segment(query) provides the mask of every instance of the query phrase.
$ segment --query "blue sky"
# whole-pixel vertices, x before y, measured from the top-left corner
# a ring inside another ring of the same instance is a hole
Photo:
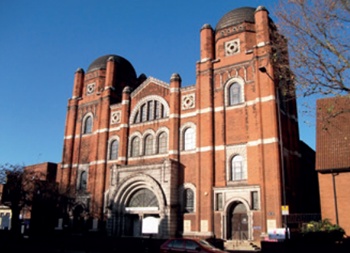
[[[57,163],[61,161],[67,101],[72,95],[74,72],[80,67],[86,70],[90,63],[100,56],[107,54],[117,54],[129,60],[139,76],[141,72],[166,82],[175,71],[182,76],[183,86],[195,84],[195,65],[199,58],[199,31],[206,22],[214,28],[222,16],[232,9],[245,6],[256,7],[263,4],[270,12],[270,16],[276,21],[273,15],[276,1],[240,0],[179,0],[175,1],[159,0],[131,0],[127,1],[115,0],[62,0],[58,1],[48,0],[1,0],[0,5],[0,73],[1,77],[0,104],[0,164],[7,163],[29,165],[48,161]],[[315,126],[312,117],[305,118],[300,111],[299,115],[300,129],[300,139],[315,149]],[[302,110],[301,105],[303,101],[299,101],[298,108]],[[308,120],[309,124],[303,122]]]

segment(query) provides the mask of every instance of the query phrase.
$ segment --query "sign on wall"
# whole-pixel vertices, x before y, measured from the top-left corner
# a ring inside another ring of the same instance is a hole
[[[289,206],[288,205],[284,205],[281,207],[282,215],[289,215]]]
[[[268,232],[268,236],[269,240],[285,240],[286,238],[286,228],[277,228],[273,229],[269,229]],[[288,230],[287,231],[288,233]]]
[[[157,218],[155,217],[150,216],[148,217],[143,218],[142,223],[142,233],[145,234],[158,234],[159,230],[159,228],[160,218]]]

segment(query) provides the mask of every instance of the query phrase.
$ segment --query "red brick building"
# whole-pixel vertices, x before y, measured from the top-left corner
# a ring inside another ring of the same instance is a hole
[[[6,175],[6,181],[2,188],[4,192],[0,192],[2,203],[7,206],[12,214],[11,223],[12,229],[17,230],[21,229],[22,234],[30,229],[34,233],[52,230],[57,222],[57,215],[56,210],[58,193],[58,189],[56,179],[57,167],[59,166],[55,163],[46,162],[43,163],[27,166],[23,168],[21,166],[5,169],[3,171]]]
[[[332,98],[319,99],[317,102],[317,116],[316,161],[316,167],[319,177],[319,183],[321,206],[321,211],[322,219],[330,219],[332,223],[340,225],[346,232],[348,236],[350,232],[350,202],[349,198],[350,192],[349,186],[350,178],[350,108],[348,97],[336,97]]]
[[[77,223],[90,218],[94,229],[106,228],[110,235],[135,236],[150,232],[162,237],[179,235],[257,240],[271,228],[282,227],[285,221],[281,213],[281,205],[289,205],[289,213],[297,213],[302,203],[298,202],[299,148],[299,138],[296,103],[294,99],[284,99],[286,94],[276,86],[275,77],[279,67],[279,58],[272,60],[271,56],[276,37],[276,29],[265,8],[244,7],[230,11],[221,18],[214,29],[208,23],[200,29],[200,58],[196,65],[196,84],[183,86],[180,74],[173,74],[168,82],[142,74],[138,75],[130,62],[119,55],[104,55],[92,62],[86,71],[78,69],[75,74],[73,94],[68,104],[62,163],[57,173],[57,179],[62,193],[69,194],[75,201],[68,215]]]

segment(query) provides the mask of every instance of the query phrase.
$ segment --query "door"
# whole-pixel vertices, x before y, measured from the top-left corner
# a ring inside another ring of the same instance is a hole
[[[126,236],[139,236],[140,234],[140,224],[139,215],[131,214],[127,214],[125,215],[124,216],[124,222],[125,220],[124,227],[124,233],[122,233]]]
[[[239,202],[233,204],[230,210],[229,217],[230,215],[230,222],[229,227],[232,229],[228,232],[231,234],[227,237],[233,240],[248,240],[248,217],[246,208],[243,203]]]

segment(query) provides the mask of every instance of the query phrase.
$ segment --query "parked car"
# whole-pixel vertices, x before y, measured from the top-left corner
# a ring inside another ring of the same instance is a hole
[[[160,253],[179,253],[184,252],[189,253],[193,252],[194,253],[229,253],[227,252],[215,247],[205,240],[201,239],[183,238],[173,238],[175,239],[170,239],[163,243],[160,248]]]

